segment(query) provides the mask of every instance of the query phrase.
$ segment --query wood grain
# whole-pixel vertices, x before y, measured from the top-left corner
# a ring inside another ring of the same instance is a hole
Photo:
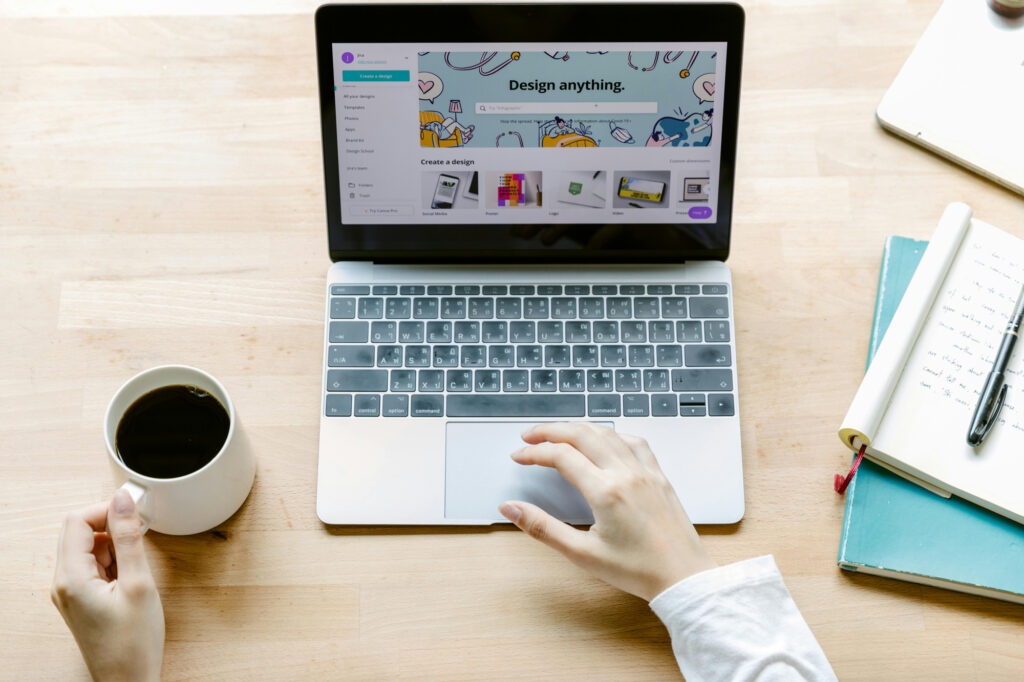
[[[232,393],[257,449],[259,471],[250,501],[217,532],[182,539],[151,534],[146,544],[167,612],[166,679],[678,679],[666,632],[643,602],[606,587],[515,530],[326,529],[314,514],[324,272],[327,268],[312,19],[315,2],[204,0],[175,2],[4,0],[0,4],[0,480],[0,644],[3,679],[83,679],[88,676],[72,638],[47,596],[62,515],[112,493],[99,424],[107,401],[122,380],[148,366],[173,362],[199,365],[219,377]],[[713,556],[723,563],[771,552],[841,680],[1024,679],[1024,607],[879,578],[841,573],[834,564],[843,506],[829,481],[850,459],[833,434],[862,376],[883,238],[890,233],[928,239],[945,203],[966,200],[981,218],[1021,235],[1022,198],[883,132],[873,120],[874,107],[938,7],[938,0],[748,1],[732,256],[747,507],[746,519],[734,527],[700,529]]]

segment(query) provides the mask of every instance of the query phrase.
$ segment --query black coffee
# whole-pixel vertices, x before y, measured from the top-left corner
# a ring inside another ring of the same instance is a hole
[[[126,466],[140,474],[155,478],[174,478],[187,475],[202,468],[216,456],[226,440],[230,424],[227,410],[213,395],[195,386],[187,385],[172,385],[155,389],[137,399],[126,411],[118,424],[115,442],[117,453]]]

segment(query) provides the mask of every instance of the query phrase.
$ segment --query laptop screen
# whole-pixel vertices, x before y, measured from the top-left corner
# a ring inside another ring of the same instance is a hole
[[[472,29],[460,33],[463,40],[438,42],[434,29],[418,42],[371,40],[356,30],[347,37],[328,30],[317,16],[321,55],[321,98],[327,81],[330,102],[323,102],[327,187],[332,257],[346,258],[425,255],[459,257],[460,250],[515,258],[541,253],[608,261],[645,254],[653,260],[683,256],[723,258],[728,246],[735,131],[737,69],[726,68],[740,53],[727,34],[682,40],[568,40],[576,31],[567,29],[563,40],[476,40]],[[404,24],[467,11],[499,21],[520,14],[535,22],[557,21],[573,26],[559,10],[586,14],[580,5],[419,5],[390,7],[409,16]],[[629,4],[630,13],[655,8],[666,19],[698,8],[685,5],[643,5]],[[337,11],[351,19],[380,6],[337,6]],[[324,69],[325,48],[329,46],[329,69]]]

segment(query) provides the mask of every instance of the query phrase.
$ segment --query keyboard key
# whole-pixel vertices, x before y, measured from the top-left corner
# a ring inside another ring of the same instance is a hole
[[[444,416],[444,396],[422,395],[412,395],[410,401],[410,414],[414,417],[440,417]]]
[[[678,415],[678,409],[675,394],[657,394],[651,396],[651,410],[652,416],[659,417],[670,416],[674,417]]]
[[[507,335],[508,323],[499,321],[488,321],[482,323],[482,339],[484,343],[507,343]]]
[[[442,319],[462,319],[466,317],[466,299],[461,297],[447,297],[440,300],[440,314]]]
[[[329,394],[326,396],[325,409],[325,415],[329,417],[346,417],[351,416],[352,404],[352,396],[349,394]]]
[[[521,299],[517,298],[498,298],[496,303],[497,309],[496,317],[500,319],[517,319],[522,318]]]
[[[600,319],[604,317],[604,300],[600,298],[587,297],[579,299],[579,317],[583,319]]]
[[[644,390],[648,392],[663,392],[669,390],[669,371],[662,369],[651,369],[643,371],[644,383]]]
[[[596,296],[601,295],[599,296],[617,295],[617,285],[594,285],[592,288],[592,293]]]
[[[470,319],[489,319],[493,317],[494,313],[494,300],[491,298],[470,298],[468,302],[468,315]]]
[[[616,297],[609,297],[606,302],[607,310],[607,317],[611,319],[623,319],[632,317],[632,302],[630,298]]]
[[[585,397],[580,395],[546,394],[517,395],[495,394],[476,394],[472,395],[453,395],[448,397],[447,414],[450,417],[585,417]]]
[[[684,322],[676,322],[677,341],[681,342],[701,342],[702,338],[701,323],[694,321],[688,321]]]
[[[406,362],[405,360],[406,367],[429,367],[431,363],[431,351],[429,346],[423,345],[410,345],[405,348]]]
[[[570,343],[590,343],[591,339],[591,322],[580,321],[578,322],[566,322],[564,328],[565,340]]]
[[[716,390],[729,391],[733,390],[732,370],[726,369],[703,369],[681,370],[671,370],[672,390],[677,392],[690,391],[703,391]]]
[[[543,353],[542,346],[536,345],[520,345],[516,347],[516,363],[518,367],[539,367],[543,366]]]
[[[333,319],[350,319],[355,317],[356,307],[356,298],[331,298],[330,317]]]
[[[372,288],[372,294],[376,296],[395,295],[399,292],[396,285],[374,285]]]
[[[706,406],[702,404],[700,405],[689,405],[679,404],[679,416],[684,417],[701,417],[706,416]]]
[[[626,366],[626,350],[625,346],[619,345],[604,345],[600,347],[601,359],[601,367],[622,367]]]
[[[726,295],[728,292],[727,285],[723,284],[706,284],[702,286],[702,293],[705,295]]]
[[[433,347],[433,367],[457,367],[459,363],[459,347],[452,345],[437,345]]]
[[[456,296],[463,296],[478,295],[480,292],[480,287],[477,285],[459,285],[454,287],[454,292]]]
[[[416,319],[436,319],[438,316],[438,298],[425,298],[417,298],[413,299],[413,317]]]
[[[538,370],[531,370],[531,390],[534,392],[554,392],[557,387],[557,370],[542,369]]]
[[[444,374],[443,370],[421,370],[418,374],[418,388],[420,392],[439,392],[443,391],[444,385]]]
[[[649,396],[643,394],[629,394],[622,397],[622,414],[626,417],[645,417],[650,416]]]
[[[643,295],[645,292],[645,287],[642,285],[621,285],[619,288],[619,293],[622,295]]]
[[[618,322],[610,321],[593,322],[593,338],[594,342],[603,343],[619,343]]]
[[[696,295],[700,294],[700,285],[675,285],[675,294],[680,295]]]
[[[657,322],[649,322],[648,325],[649,338],[652,343],[671,343],[675,341],[673,330],[673,324],[670,322],[661,321]]]
[[[659,318],[659,300],[655,297],[639,297],[634,300],[634,313],[636,318],[644,319]]]
[[[731,366],[731,349],[729,345],[718,345],[705,344],[701,345],[689,345],[685,346],[685,364],[689,367],[727,367]]]
[[[562,295],[562,289],[561,285],[539,285],[537,288],[537,294],[547,296]]]
[[[639,321],[625,321],[620,324],[620,338],[623,343],[645,343],[647,339],[646,336],[646,323]]]
[[[411,317],[411,298],[404,298],[397,297],[386,299],[385,312],[386,319],[407,319]]]
[[[398,345],[382,345],[377,347],[377,367],[402,367],[403,361],[403,347]]]
[[[591,345],[578,345],[572,347],[573,361],[573,366],[578,367],[596,367],[598,363],[598,355],[597,346]]]
[[[709,342],[730,342],[730,329],[728,321],[709,321],[704,321],[704,330],[705,340]]]
[[[576,316],[576,299],[572,298],[560,298],[556,297],[551,300],[551,316],[556,319],[574,319]]]
[[[331,295],[346,295],[351,296],[366,295],[370,295],[370,287],[366,285],[332,285],[331,290]]]
[[[563,343],[563,323],[559,321],[543,321],[537,323],[537,338],[540,343]]]
[[[652,367],[654,364],[654,350],[652,345],[632,345],[628,347],[628,356],[629,366],[634,367]]]
[[[427,294],[430,296],[448,296],[452,295],[452,291],[453,289],[451,285],[427,285]]]
[[[687,304],[685,298],[677,297],[666,297],[662,299],[662,317],[669,319],[685,318],[687,315]]]
[[[472,371],[460,369],[454,370],[447,370],[446,387],[449,392],[469,392],[472,388]]]
[[[398,341],[402,343],[422,343],[424,340],[424,323],[415,321],[401,321],[398,327]]]
[[[375,343],[395,343],[397,335],[397,323],[393,321],[381,321],[371,323],[370,339]]]
[[[383,299],[374,297],[366,297],[358,299],[358,317],[362,319],[379,319],[383,317]]]
[[[535,343],[536,339],[536,323],[531,321],[527,322],[518,321],[509,323],[509,340],[514,343]]]
[[[416,388],[416,370],[410,370],[404,369],[400,370],[396,369],[391,371],[390,376],[390,390],[394,392],[413,392]]]
[[[461,347],[461,352],[460,365],[463,367],[486,367],[486,347],[481,345],[467,345]]]
[[[658,345],[656,348],[656,362],[659,367],[677,367],[682,366],[683,362],[682,351],[682,347],[678,345]]]
[[[589,285],[566,285],[564,289],[565,296],[584,296],[590,294],[590,289]]]
[[[381,396],[376,394],[363,394],[354,396],[353,407],[353,415],[359,417],[377,417],[380,413],[380,402]]]
[[[502,386],[504,391],[509,392],[527,392],[529,385],[529,377],[528,370],[503,370],[502,375]]]
[[[527,319],[545,319],[549,317],[549,299],[545,298],[531,297],[523,298],[523,317]]]
[[[369,338],[369,324],[366,322],[337,322],[333,321],[329,323],[329,339],[330,343],[366,343]]]
[[[728,317],[728,298],[724,297],[692,297],[689,302],[690,310],[690,316],[693,318],[724,318]]]
[[[404,417],[408,416],[409,402],[409,395],[384,395],[382,403],[381,414],[385,417]]]
[[[652,295],[670,295],[674,292],[671,285],[647,285],[647,294]]]
[[[404,296],[421,296],[425,294],[425,287],[421,285],[403,285],[399,287],[399,293]]]
[[[681,406],[702,406],[706,404],[705,393],[681,393],[677,395],[678,404]]]
[[[496,392],[500,390],[500,385],[501,379],[499,370],[476,370],[474,373],[474,389],[479,392]]]
[[[535,294],[535,287],[532,285],[510,285],[509,290],[510,295],[519,296],[530,296]]]
[[[459,321],[454,323],[454,341],[457,343],[473,343],[475,344],[480,342],[480,322],[475,322]]]
[[[584,389],[584,375],[583,370],[573,369],[564,369],[559,371],[559,390],[563,392],[582,392]]]
[[[591,392],[609,392],[612,390],[613,376],[613,371],[606,369],[597,369],[595,370],[587,370],[587,390]]]
[[[507,294],[507,285],[488,285],[482,287],[482,294],[486,296],[502,296]]]
[[[588,396],[588,415],[592,417],[617,417],[621,416],[621,410],[620,397],[617,395],[592,395]]]
[[[426,333],[427,341],[431,343],[450,343],[452,340],[452,323],[445,321],[432,321],[426,323]]]
[[[330,345],[328,349],[328,367],[373,367],[374,347],[370,345]]]
[[[615,390],[618,392],[638,392],[642,390],[641,375],[641,370],[629,369],[621,370],[615,370]]]
[[[388,382],[387,370],[365,369],[344,369],[340,370],[328,370],[327,383],[327,391],[332,392],[377,391],[386,391]]]
[[[571,356],[570,347],[566,345],[549,345],[544,347],[544,363],[545,367],[571,367]]]
[[[515,359],[514,346],[508,345],[493,345],[488,347],[489,355],[489,367],[513,367]]]
[[[708,412],[709,416],[733,416],[735,413],[734,398],[732,394],[715,394],[713,393],[708,395]]]

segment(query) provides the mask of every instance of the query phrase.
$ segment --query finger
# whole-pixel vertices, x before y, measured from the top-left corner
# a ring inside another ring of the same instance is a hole
[[[143,546],[141,528],[141,521],[135,504],[127,490],[120,489],[116,491],[109,506],[107,518],[108,531],[113,543],[119,581],[141,580],[149,577],[150,573]]]
[[[566,443],[543,442],[538,444],[527,446],[512,453],[513,460],[520,464],[527,465],[537,465],[554,468],[586,496],[588,491],[598,482],[599,470],[596,466],[574,447]]]
[[[58,564],[64,559],[69,559],[74,556],[86,554],[92,551],[94,542],[93,537],[95,532],[104,532],[107,520],[107,503],[101,502],[82,509],[71,512],[66,516],[62,528]]]
[[[645,439],[640,438],[631,434],[619,434],[621,439],[623,440],[643,466],[652,471],[660,473],[661,470],[656,458]]]
[[[570,444],[598,466],[602,468],[614,468],[622,466],[623,456],[632,456],[627,447],[615,438],[613,430],[584,422],[548,422],[539,424],[526,431],[522,436],[524,441],[534,444],[546,441]]]
[[[559,521],[535,505],[520,501],[508,501],[499,506],[499,511],[510,521],[529,535],[561,553],[574,561],[580,558],[586,533]]]
[[[112,551],[113,549],[111,536],[105,533],[94,535],[94,545],[92,551],[97,563],[104,569],[108,569],[113,562],[114,559]]]

